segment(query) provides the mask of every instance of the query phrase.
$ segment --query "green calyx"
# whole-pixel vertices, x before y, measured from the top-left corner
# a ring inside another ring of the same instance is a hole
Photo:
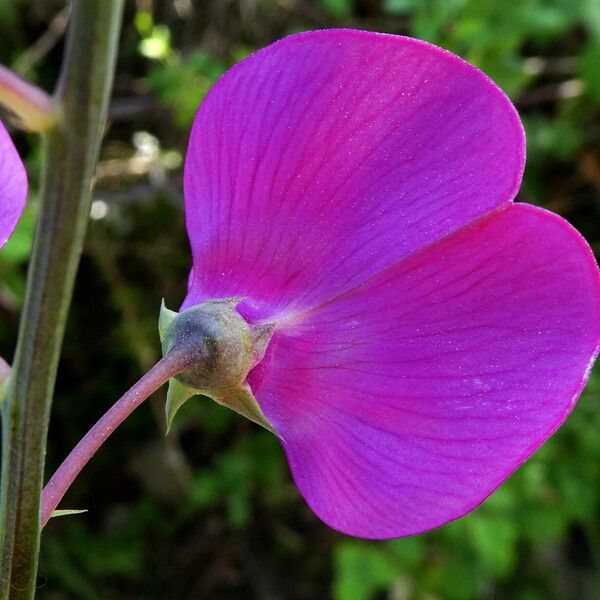
[[[254,422],[277,434],[262,412],[246,380],[248,373],[263,357],[272,334],[273,325],[251,325],[235,310],[240,298],[208,301],[178,313],[170,310],[162,303],[159,321],[159,332],[164,355],[175,349],[189,353],[189,365],[169,381],[166,406],[167,431],[169,431],[178,410],[194,395],[208,396],[220,404],[228,407]]]

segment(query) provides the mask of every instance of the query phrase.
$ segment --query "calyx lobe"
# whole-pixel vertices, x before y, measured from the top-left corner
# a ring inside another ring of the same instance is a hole
[[[197,394],[208,396],[218,403],[228,407],[254,422],[277,434],[262,412],[246,380],[248,373],[263,357],[272,334],[273,325],[251,325],[235,309],[241,298],[231,298],[205,302],[178,313],[166,308],[163,300],[159,321],[159,330],[163,354],[173,350],[190,352],[190,365],[170,380],[166,406],[167,431],[171,427],[175,414],[188,399]]]

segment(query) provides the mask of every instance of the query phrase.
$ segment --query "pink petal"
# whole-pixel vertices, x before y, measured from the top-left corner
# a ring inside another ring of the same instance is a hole
[[[0,248],[4,245],[12,233],[19,219],[24,208],[27,194],[27,179],[25,169],[10,138],[3,125],[0,122]]]
[[[559,427],[574,406],[598,349],[600,334],[600,283],[597,265],[587,244],[564,219],[529,205],[510,205],[313,310],[294,315],[279,326],[265,358],[250,375],[250,383],[265,414],[281,434],[295,481],[314,512],[329,525],[346,533],[367,538],[387,538],[419,533],[460,517],[477,506]]]
[[[194,261],[186,307],[206,299],[242,295],[248,298],[245,310],[249,317],[291,312],[313,307],[510,201],[518,189],[524,164],[524,136],[518,116],[506,96],[486,76],[457,57],[434,46],[410,38],[348,30],[329,30],[293,35],[251,56],[222,77],[200,107],[191,135],[185,169],[186,214]]]

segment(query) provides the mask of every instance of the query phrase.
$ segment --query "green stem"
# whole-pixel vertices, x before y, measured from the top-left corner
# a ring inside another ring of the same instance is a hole
[[[40,534],[40,503],[46,442],[51,403],[65,324],[89,215],[93,174],[98,157],[112,85],[124,0],[74,0],[62,71],[55,97],[59,120],[45,136],[45,155],[41,188],[41,209],[28,274],[26,299],[21,320],[18,342],[6,400],[2,407],[2,462],[0,498],[0,599],[32,599],[35,590]]]

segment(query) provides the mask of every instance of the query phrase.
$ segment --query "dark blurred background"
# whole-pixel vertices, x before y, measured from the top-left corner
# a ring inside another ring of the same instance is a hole
[[[206,400],[191,402],[169,437],[164,437],[163,392],[132,416],[87,467],[63,503],[65,507],[90,509],[87,514],[52,520],[43,536],[39,599],[206,599],[324,600],[600,599],[600,374],[594,375],[568,423],[484,505],[466,518],[426,535],[381,543],[359,541],[334,533],[313,516],[294,487],[277,441],[259,428]],[[174,309],[183,298],[190,259],[182,209],[181,167],[192,117],[205,92],[222,72],[251,52],[289,33],[316,28],[349,27],[417,36],[450,49],[487,72],[514,99],[528,134],[528,164],[519,200],[540,204],[567,217],[600,252],[600,0],[260,0],[128,0],[108,131],[99,166],[91,219],[62,358],[50,431],[48,475],[100,415],[158,358],[157,316],[161,297]],[[52,0],[0,0],[0,60],[51,91],[61,62],[67,13],[63,2]],[[35,136],[13,132],[32,181],[29,208],[14,237],[0,255],[0,355],[12,356],[37,205],[41,145]]]

